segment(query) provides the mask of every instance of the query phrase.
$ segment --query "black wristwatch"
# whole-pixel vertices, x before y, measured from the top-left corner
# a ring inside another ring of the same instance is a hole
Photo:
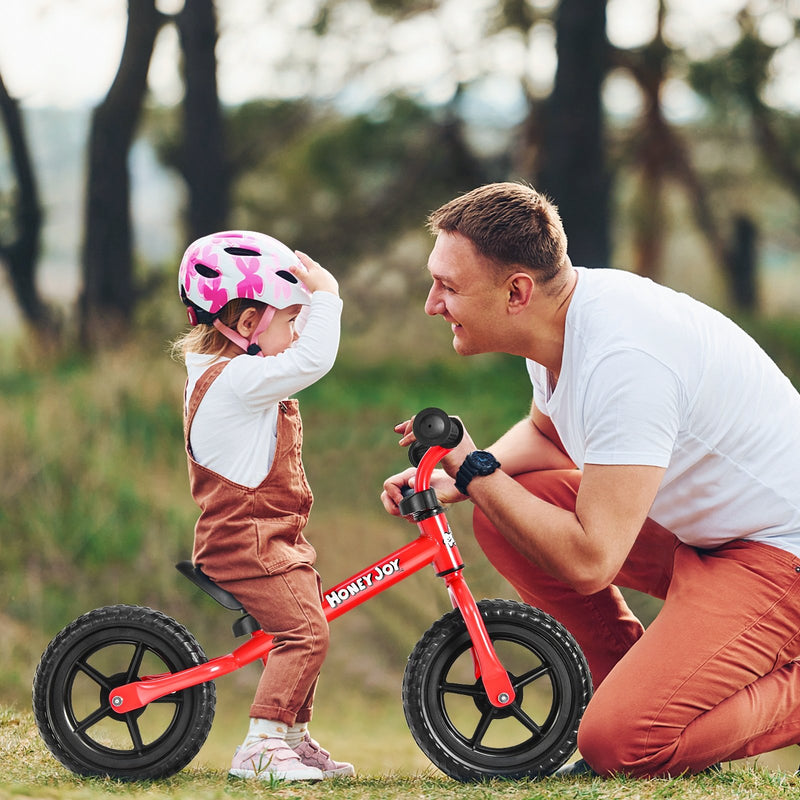
[[[491,474],[498,469],[501,465],[490,452],[477,450],[471,453],[467,456],[457,472],[455,479],[455,485],[459,492],[468,496],[468,485],[472,479],[477,476],[486,476]]]

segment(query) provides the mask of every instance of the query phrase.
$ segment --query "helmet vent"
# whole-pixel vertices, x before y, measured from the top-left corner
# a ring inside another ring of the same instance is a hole
[[[275,273],[276,276],[281,278],[291,283],[295,284],[299,283],[298,278],[290,272],[285,270],[277,270]]]
[[[206,265],[198,262],[195,266],[195,270],[202,276],[207,278],[212,279],[216,278],[220,276],[220,272],[217,270]]]
[[[262,254],[259,251],[249,248],[231,246],[224,248],[225,252],[231,255],[238,256],[246,256],[251,257],[255,256],[259,256]]]

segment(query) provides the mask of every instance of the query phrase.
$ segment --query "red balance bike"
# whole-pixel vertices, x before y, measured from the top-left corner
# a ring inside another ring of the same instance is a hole
[[[401,513],[418,524],[419,537],[323,594],[327,620],[335,619],[429,564],[444,582],[454,609],[437,620],[416,644],[406,666],[401,698],[408,726],[419,747],[440,770],[458,781],[546,776],[557,770],[575,751],[578,723],[591,694],[591,678],[584,656],[568,631],[552,617],[523,603],[500,599],[475,601],[462,574],[464,565],[430,480],[434,467],[463,437],[461,422],[432,407],[417,414],[413,426],[416,439],[408,454],[417,468],[415,489],[400,504]],[[78,775],[138,780],[166,777],[184,768],[202,748],[212,725],[216,699],[214,680],[260,659],[267,660],[273,640],[229,593],[220,588],[188,561],[176,567],[223,606],[243,614],[233,625],[233,634],[250,638],[230,653],[208,660],[200,644],[185,627],[161,612],[145,607],[116,605],[90,611],[64,628],[47,647],[36,670],[33,686],[33,705],[39,732],[55,758]]]

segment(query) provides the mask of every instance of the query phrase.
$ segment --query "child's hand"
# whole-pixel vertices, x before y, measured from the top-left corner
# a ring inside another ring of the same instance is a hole
[[[290,270],[307,288],[310,292],[319,291],[325,291],[338,295],[339,288],[337,280],[331,273],[304,253],[300,251],[294,251],[302,264],[290,266]]]

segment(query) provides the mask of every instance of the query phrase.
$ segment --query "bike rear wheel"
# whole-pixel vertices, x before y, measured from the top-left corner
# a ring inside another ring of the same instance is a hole
[[[477,605],[501,662],[507,670],[517,697],[508,707],[496,708],[489,701],[480,678],[476,678],[471,651],[472,644],[460,611],[456,608],[434,623],[417,644],[408,661],[403,683],[403,708],[413,738],[435,766],[454,779],[466,782],[498,777],[511,779],[547,776],[564,764],[576,748],[578,724],[592,692],[591,676],[583,654],[569,632],[552,617],[523,603],[497,599],[480,601]]]
[[[213,681],[173,693],[126,714],[116,714],[109,701],[109,693],[119,686],[154,675],[182,670],[208,660],[201,646],[184,626],[162,613],[146,607],[118,605],[97,609],[78,618],[56,635],[43,654],[36,671],[33,686],[33,709],[39,731],[50,752],[66,767],[81,776],[100,776],[131,781],[166,777],[180,771],[197,754],[208,736],[214,716],[216,697]]]

